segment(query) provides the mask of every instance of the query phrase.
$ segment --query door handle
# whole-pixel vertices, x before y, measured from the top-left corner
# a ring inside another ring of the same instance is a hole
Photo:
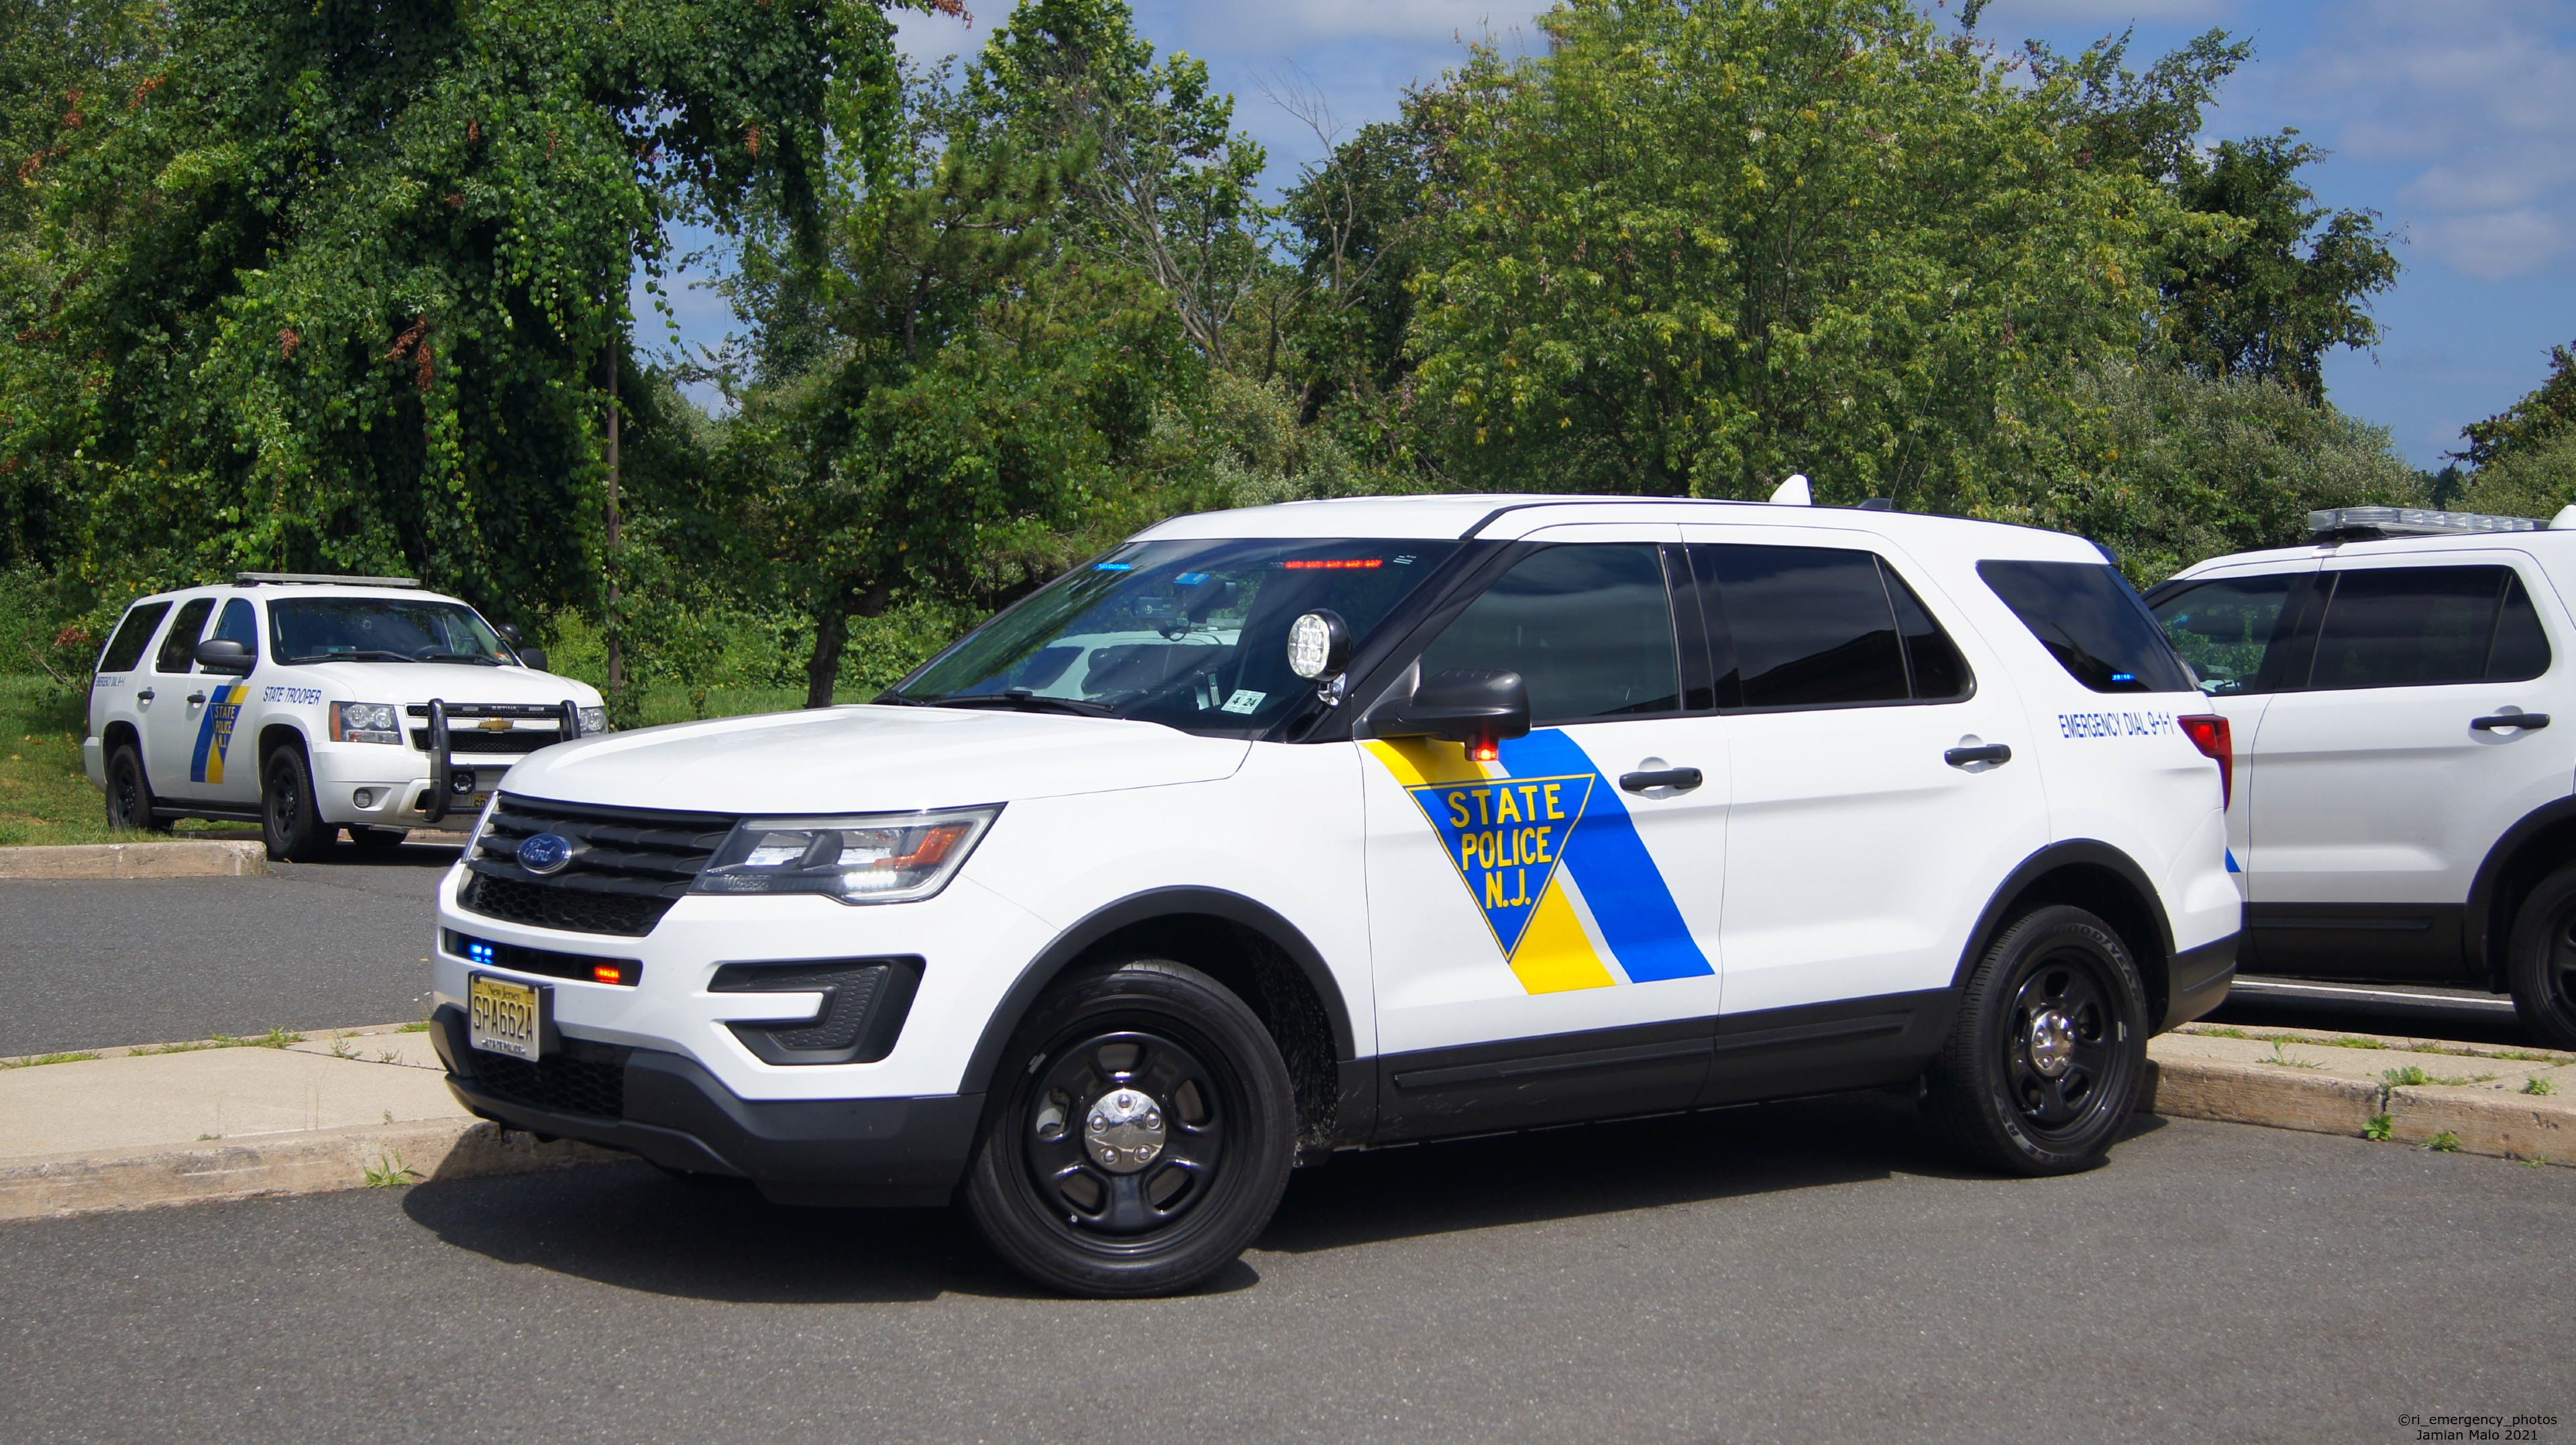
[[[2473,719],[2470,725],[2472,730],[2489,731],[2504,729],[2519,729],[2527,731],[2535,731],[2550,725],[2550,715],[2543,713],[2518,713],[2484,716]]]
[[[136,693],[137,700],[143,702],[151,702],[156,695],[154,690],[147,688]]]
[[[192,692],[186,700],[192,705],[203,704],[206,700],[206,695],[203,691]]]
[[[1631,772],[1621,775],[1619,782],[1622,789],[1631,792],[1641,792],[1660,787],[1686,791],[1699,787],[1703,781],[1702,771],[1693,767],[1675,767],[1652,771]]]
[[[1987,744],[1979,746],[1955,747],[1946,750],[1943,756],[1946,763],[1955,767],[1965,767],[1977,763],[2005,763],[2011,759],[2012,751],[2007,744]]]

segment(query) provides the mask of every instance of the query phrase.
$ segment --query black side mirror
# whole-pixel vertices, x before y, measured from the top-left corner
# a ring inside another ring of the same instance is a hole
[[[523,664],[529,668],[541,672],[549,671],[548,656],[544,648],[531,645],[514,647],[517,655]]]
[[[208,673],[245,675],[253,671],[254,659],[249,650],[238,641],[217,638],[199,642],[194,654],[197,665]]]
[[[1500,741],[1525,736],[1532,730],[1526,682],[1516,671],[1454,668],[1425,679],[1408,701],[1378,710],[1369,720],[1370,730],[1379,738],[1431,736],[1461,742],[1475,755],[1489,759]]]

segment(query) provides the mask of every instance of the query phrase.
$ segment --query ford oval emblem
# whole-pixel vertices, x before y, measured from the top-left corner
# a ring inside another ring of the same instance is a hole
[[[549,875],[561,870],[571,861],[573,846],[566,838],[550,833],[539,833],[521,841],[516,853],[518,864],[532,874]]]

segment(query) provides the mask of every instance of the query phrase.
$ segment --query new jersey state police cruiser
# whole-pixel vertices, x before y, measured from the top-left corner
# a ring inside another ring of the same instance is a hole
[[[2049,1175],[2098,1164],[2137,1100],[2148,1036],[2213,1008],[2230,984],[2241,906],[2223,859],[2226,736],[2138,597],[2089,542],[2040,531],[1863,509],[1515,496],[1320,501],[1182,518],[1152,528],[997,616],[870,705],[658,728],[560,744],[517,765],[441,891],[435,1038],[467,1107],[512,1127],[630,1150],[672,1173],[747,1177],[775,1202],[966,1205],[990,1246],[1035,1280],[1083,1294],[1183,1289],[1230,1262],[1268,1222],[1291,1168],[1352,1147],[1919,1081],[1927,1120],[1968,1157],[2014,1174]]]

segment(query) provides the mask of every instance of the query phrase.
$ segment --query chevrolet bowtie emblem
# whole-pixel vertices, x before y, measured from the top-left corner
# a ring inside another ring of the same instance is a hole
[[[512,720],[505,718],[488,718],[477,724],[483,730],[496,732],[512,730],[513,726]]]

